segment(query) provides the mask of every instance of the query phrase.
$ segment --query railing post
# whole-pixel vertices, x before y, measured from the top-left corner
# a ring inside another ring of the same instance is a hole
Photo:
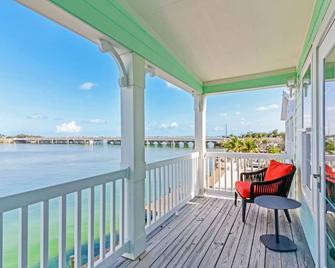
[[[144,219],[145,215],[145,159],[144,136],[144,95],[145,73],[145,62],[141,57],[134,53],[128,53],[121,56],[124,65],[127,72],[127,84],[120,82],[121,90],[121,164],[122,168],[129,167],[129,177],[126,181],[125,202],[125,221],[124,225],[125,229],[125,240],[130,242],[129,250],[124,256],[131,259],[138,257],[145,249],[146,238],[145,231],[145,223]]]
[[[204,184],[206,176],[205,154],[206,154],[206,95],[194,95],[194,102],[195,124],[195,150],[199,152],[198,165],[198,170],[196,179],[194,187],[196,196],[204,196]]]

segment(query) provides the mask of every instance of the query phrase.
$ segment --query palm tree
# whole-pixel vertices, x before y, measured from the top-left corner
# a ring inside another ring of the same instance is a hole
[[[328,154],[333,155],[335,152],[335,147],[334,142],[333,142],[328,138],[327,140],[326,138],[325,146],[325,150]]]
[[[235,136],[233,136],[223,143],[220,145],[228,151],[240,152],[241,148],[242,148],[243,144],[242,140]]]
[[[254,138],[246,138],[243,142],[242,150],[240,151],[244,152],[248,152],[249,153],[254,152],[258,152],[258,148]]]

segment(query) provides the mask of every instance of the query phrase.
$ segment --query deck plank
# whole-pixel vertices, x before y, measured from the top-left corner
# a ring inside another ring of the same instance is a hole
[[[297,257],[298,267],[302,268],[303,267],[315,267],[315,265],[310,251],[308,247],[307,241],[303,232],[302,228],[301,223],[296,212],[294,211],[295,212],[291,212],[292,223],[291,224],[291,228],[293,236],[293,240],[296,244],[298,248],[297,253]]]
[[[234,205],[228,213],[227,219],[224,223],[220,228],[211,244],[206,253],[204,257],[198,255],[198,257],[193,261],[192,266],[186,266],[189,267],[206,267],[210,268],[215,266],[218,260],[223,249],[235,223],[236,219],[240,217],[240,211],[241,206],[240,205],[236,207]]]
[[[267,209],[265,208],[260,207],[259,210],[256,226],[251,253],[251,257],[249,263],[249,267],[252,268],[258,268],[265,267],[265,247],[260,240],[260,236],[264,234],[266,234],[267,228]]]
[[[233,267],[247,267],[249,262],[250,255],[253,243],[253,241],[255,230],[258,214],[259,207],[255,204],[251,204],[251,208],[250,209],[248,218],[244,226],[243,230],[237,249],[235,253],[234,260],[232,266]]]
[[[223,234],[226,233],[228,237],[228,231],[225,231],[224,228],[225,227],[230,230],[230,229],[239,209],[239,208],[234,206],[233,203],[228,201],[226,207],[222,210],[224,210],[221,214],[218,222],[213,223],[208,229],[206,233],[201,240],[201,241],[194,246],[186,261],[181,263],[185,267],[197,267],[200,263],[205,255],[208,251],[211,245],[215,244],[215,238],[217,238],[219,234]]]
[[[218,228],[219,228],[225,219],[230,209],[233,204],[227,200],[222,200],[225,202],[219,201],[224,204],[221,208],[219,212],[212,212],[216,214],[213,218],[208,216],[205,220],[193,234],[173,258],[167,267],[175,267],[179,265],[184,265],[184,264],[192,253],[195,252],[195,248],[199,245],[202,245],[208,241],[211,235],[216,233]],[[206,252],[206,247],[202,246],[201,249],[198,247],[201,251],[197,253],[200,255],[204,255],[204,252]]]
[[[281,262],[281,266],[283,267],[298,268],[297,257],[296,252],[284,252],[280,253]],[[292,234],[289,222],[288,222],[284,213],[284,211],[279,211],[279,230],[280,234],[285,236],[292,240],[293,240]]]
[[[201,211],[197,214],[196,218],[192,217],[193,216],[188,217],[185,221],[181,222],[175,229],[171,229],[166,237],[157,243],[154,248],[150,251],[137,263],[136,267],[148,267],[153,264],[170,245],[187,229],[199,223],[199,219],[203,219],[209,213],[210,209],[217,201],[217,199],[213,199],[208,202],[200,209]]]
[[[241,218],[239,217],[238,216],[233,227],[224,246],[224,247],[216,264],[216,267],[232,267],[233,262],[235,257],[235,255],[243,230],[245,226],[242,222]],[[249,203],[247,206],[246,219],[246,221],[248,221],[250,216],[250,210],[251,205]]]
[[[266,249],[259,239],[260,235],[267,233],[274,234],[274,212],[257,206],[253,204],[247,206],[246,225],[241,222],[241,207],[240,202],[236,208],[231,200],[205,197],[194,199],[183,207],[178,214],[168,219],[147,236],[147,247],[145,252],[134,261],[121,258],[110,267],[151,267],[155,268],[172,267],[202,267],[206,268],[217,267],[249,267],[253,268],[264,267],[284,268],[289,267],[298,268],[315,266],[306,241],[299,218],[295,212],[291,212],[292,222],[291,226],[287,221],[283,212],[279,211],[279,225],[281,234],[285,235],[294,240],[298,248],[297,252],[285,253],[279,253]]]
[[[177,216],[173,216],[171,221],[168,222],[168,224],[163,223],[159,228],[158,226],[158,231],[153,231],[154,235],[148,235],[146,249],[137,259],[133,261],[123,258],[123,263],[112,266],[113,267],[123,268],[128,267],[135,267],[154,247],[168,235],[170,234],[170,231],[180,226],[181,223],[188,223],[192,221],[206,206],[211,201],[206,198],[198,198],[191,201],[193,202],[188,202],[180,211]]]
[[[269,268],[281,268],[281,261],[280,254],[266,248],[266,267]],[[267,219],[267,234],[273,234],[275,233],[274,216],[274,210],[270,209],[268,210]],[[284,267],[282,268],[287,268],[285,267]]]
[[[207,211],[200,217],[199,217],[197,221],[193,221],[183,233],[169,245],[169,246],[155,261],[151,267],[155,268],[164,267],[168,267],[169,264],[175,257],[180,251],[184,251],[184,246],[186,247],[190,246],[191,243],[195,243],[199,236],[202,236],[205,231],[210,223],[215,219],[225,203],[218,199],[214,203],[213,201],[211,208]]]

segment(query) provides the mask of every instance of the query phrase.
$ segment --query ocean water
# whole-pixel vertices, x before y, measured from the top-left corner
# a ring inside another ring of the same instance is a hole
[[[93,146],[77,145],[56,145],[11,144],[7,145],[0,145],[0,196],[4,196],[57,184],[78,179],[118,170],[120,166],[120,146],[112,145],[97,145]],[[4,268],[17,267],[19,232],[19,210],[4,213]],[[39,267],[40,239],[40,204],[29,206],[28,233],[28,259],[29,267]],[[58,257],[59,199],[52,199],[49,204],[49,267],[58,267]],[[155,147],[146,147],[146,163],[166,159],[191,152],[193,149],[185,148]],[[67,263],[73,254],[74,206],[74,196],[70,194],[67,198]],[[82,263],[84,264],[87,260],[87,205],[88,191],[83,191],[82,202]],[[96,243],[95,248],[95,255],[99,254],[98,242],[99,238],[99,190],[96,186],[95,193],[95,226],[94,230]],[[106,230],[109,230],[110,223],[109,206],[108,200],[110,199],[109,187],[106,187],[107,191],[106,196],[107,200],[106,215]],[[119,235],[119,215],[116,215],[116,241]],[[119,192],[116,190],[116,206],[119,207],[120,197]],[[109,246],[109,236],[106,235],[106,246]]]

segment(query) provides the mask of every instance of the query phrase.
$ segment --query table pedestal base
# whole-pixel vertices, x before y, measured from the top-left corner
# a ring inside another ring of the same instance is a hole
[[[265,235],[261,235],[260,238],[261,242],[268,248],[274,251],[283,252],[297,251],[297,247],[294,242],[285,236],[279,235],[279,243],[276,242],[276,235],[274,234],[269,234]]]

